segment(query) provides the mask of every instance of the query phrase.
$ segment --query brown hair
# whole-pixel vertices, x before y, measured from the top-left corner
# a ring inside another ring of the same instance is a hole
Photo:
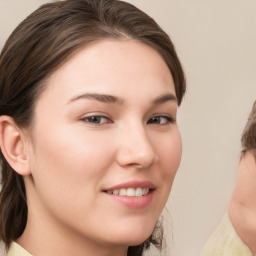
[[[244,156],[247,152],[252,151],[254,154],[256,160],[256,101],[255,101],[252,108],[251,112],[248,118],[246,126],[245,126],[241,140],[242,148],[242,156]]]
[[[44,5],[27,17],[13,32],[7,41],[0,55],[0,115],[7,115],[12,117],[18,126],[28,128],[33,119],[34,105],[44,87],[44,82],[50,74],[66,61],[74,51],[92,42],[109,38],[120,39],[134,39],[142,42],[154,48],[162,56],[169,68],[174,80],[176,95],[180,105],[186,88],[184,75],[181,65],[169,36],[157,25],[155,21],[139,9],[128,3],[116,0],[67,0],[65,1],[58,1]],[[18,175],[10,166],[0,152],[2,173],[2,190],[0,194],[0,240],[4,241],[8,247],[12,241],[16,239],[23,233],[27,220],[26,191],[22,176]],[[129,247],[128,255],[142,255],[143,250],[151,243],[161,244],[153,234],[146,242],[140,245]]]

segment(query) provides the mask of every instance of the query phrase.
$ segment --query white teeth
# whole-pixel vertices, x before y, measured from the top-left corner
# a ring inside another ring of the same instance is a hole
[[[126,189],[120,189],[119,191],[119,195],[124,196],[128,195],[127,194],[127,193]]]
[[[144,193],[144,194],[148,194],[149,192],[149,188],[145,188]]]
[[[135,194],[135,196],[142,196],[143,194],[143,190],[145,190],[141,188],[137,188]],[[145,196],[145,193],[144,194]]]
[[[136,197],[140,197],[148,194],[149,192],[149,188],[142,188],[138,187],[140,188],[130,188],[126,189],[124,188],[117,190],[112,190],[114,191],[108,190],[107,193],[110,194],[111,194],[123,196]]]
[[[119,191],[118,190],[114,190],[113,193],[113,194],[118,195],[119,193]],[[111,192],[111,191],[110,190],[110,192]]]
[[[126,192],[126,195],[129,196],[135,196],[135,192],[136,192],[134,188],[128,188]]]

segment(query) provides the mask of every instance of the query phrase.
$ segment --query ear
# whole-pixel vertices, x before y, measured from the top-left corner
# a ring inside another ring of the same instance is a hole
[[[29,175],[30,171],[28,157],[26,150],[25,143],[26,142],[24,134],[20,128],[19,128],[11,117],[7,116],[0,116],[0,146],[2,153],[9,164],[17,173],[23,176]]]

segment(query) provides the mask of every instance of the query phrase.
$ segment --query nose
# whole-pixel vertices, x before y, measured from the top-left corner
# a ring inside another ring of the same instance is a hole
[[[158,162],[159,158],[155,148],[150,139],[150,137],[146,132],[145,128],[136,126],[134,126],[126,129],[122,131],[122,135],[118,139],[118,149],[116,158],[119,165],[124,166],[133,166],[137,168],[142,169],[146,168],[157,162]]]

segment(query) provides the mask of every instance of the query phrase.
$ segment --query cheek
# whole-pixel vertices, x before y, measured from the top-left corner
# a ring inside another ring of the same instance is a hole
[[[57,171],[63,172],[67,171],[71,173],[79,173],[80,170],[81,172],[90,175],[93,166],[100,164],[97,160],[100,155],[102,160],[104,160],[105,152],[110,148],[105,144],[100,137],[95,136],[91,136],[87,133],[88,134],[79,133],[75,131],[70,131],[63,129],[59,129],[57,133],[51,133],[44,136],[37,136],[36,145],[36,155],[38,159],[52,166],[52,167],[56,167]],[[60,169],[58,171],[58,165]]]
[[[104,174],[108,166],[111,162],[111,154],[107,148],[108,143],[102,143],[101,139],[93,137],[88,134],[86,136],[79,133],[59,129],[57,133],[52,132],[47,134],[44,136],[36,136],[35,149],[32,174],[39,193],[46,197],[53,198],[63,197],[69,200],[75,198],[87,197],[98,189],[99,184],[98,182]],[[36,134],[43,134],[39,130]],[[107,151],[109,155],[105,155]]]
[[[178,130],[173,133],[169,139],[163,141],[159,146],[159,150],[160,160],[163,167],[164,165],[163,171],[163,175],[170,178],[174,178],[180,164],[182,152],[182,144],[180,134]]]
[[[155,140],[154,143],[155,151],[158,153],[159,159],[158,165],[156,167],[153,172],[154,179],[160,181],[159,184],[161,184],[158,190],[156,190],[157,195],[155,199],[156,199],[155,205],[158,205],[153,210],[155,219],[158,218],[168,199],[176,173],[180,164],[182,150],[182,146],[181,139],[178,129],[175,129],[172,133],[167,136],[165,133],[165,138],[159,138],[158,136],[158,140]],[[155,138],[157,137],[153,136]]]
[[[161,195],[160,198],[162,198],[162,203],[161,207],[164,207],[165,204],[170,194],[170,193],[174,179],[180,164],[182,151],[182,144],[180,135],[178,129],[176,132],[172,134],[171,138],[162,142],[162,146],[160,143],[159,146],[160,164],[159,168],[160,168],[159,172],[161,173],[161,178],[163,182],[162,185]]]

